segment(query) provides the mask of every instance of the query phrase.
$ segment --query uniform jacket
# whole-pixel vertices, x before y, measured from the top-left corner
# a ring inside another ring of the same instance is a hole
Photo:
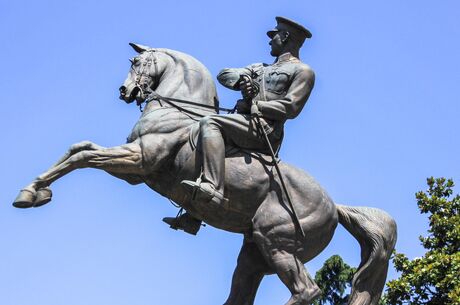
[[[259,84],[260,89],[259,94],[253,99],[258,102],[258,107],[264,118],[272,125],[277,133],[282,133],[284,122],[288,119],[295,118],[301,111],[306,103],[309,96],[314,85],[315,75],[311,68],[289,53],[286,53],[278,57],[277,61],[271,65],[261,63],[250,65],[244,68],[231,68],[223,69],[217,77],[219,82],[224,86],[230,89],[239,90],[238,83],[241,75],[246,75],[252,78],[255,82]]]

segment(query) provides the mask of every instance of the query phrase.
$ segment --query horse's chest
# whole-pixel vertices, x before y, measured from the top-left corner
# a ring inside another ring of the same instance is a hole
[[[170,134],[177,130],[181,125],[177,123],[180,119],[177,114],[171,113],[167,111],[163,111],[159,110],[161,111],[156,111],[143,115],[133,128],[128,138],[128,141],[131,142],[137,139],[146,135],[155,134]]]

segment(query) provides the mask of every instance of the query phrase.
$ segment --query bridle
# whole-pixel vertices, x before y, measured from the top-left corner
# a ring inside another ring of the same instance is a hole
[[[144,102],[148,104],[150,102],[155,100],[159,102],[163,101],[167,103],[180,111],[202,117],[205,116],[175,104],[178,103],[182,103],[194,106],[215,110],[225,111],[228,113],[234,113],[236,109],[236,106],[232,109],[201,104],[196,102],[180,99],[161,96],[149,88],[153,87],[155,91],[159,84],[160,80],[157,58],[153,54],[158,51],[154,49],[150,49],[143,52],[149,52],[149,55],[142,64],[139,73],[134,68],[135,61],[131,59],[132,65],[131,69],[136,76],[134,81],[135,85],[141,92],[143,96],[147,96]],[[154,68],[154,79],[152,87],[148,85],[148,80],[150,77],[149,71],[153,61]],[[143,102],[137,102],[141,112],[143,112],[142,104]]]
[[[134,68],[135,59],[131,59],[132,65],[131,70],[136,76],[134,81],[135,85],[141,92],[143,96],[149,96],[152,92],[149,87],[156,88],[159,84],[160,77],[158,74],[159,68],[158,70],[158,65],[157,58],[153,55],[156,50],[152,49],[144,51],[149,53],[149,55],[143,62],[139,72],[137,72]],[[154,81],[152,86],[149,86],[148,81],[150,78],[149,72],[152,65],[152,61],[154,66]],[[137,102],[140,109],[142,113],[142,103]]]

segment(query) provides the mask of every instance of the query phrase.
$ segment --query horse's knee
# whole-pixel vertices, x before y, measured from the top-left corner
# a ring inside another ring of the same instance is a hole
[[[70,146],[69,151],[69,152],[74,153],[84,150],[92,149],[93,145],[95,145],[91,142],[86,140],[78,143],[76,143]]]
[[[69,163],[74,166],[83,166],[91,159],[92,155],[93,154],[89,151],[83,150],[71,156],[68,160]]]

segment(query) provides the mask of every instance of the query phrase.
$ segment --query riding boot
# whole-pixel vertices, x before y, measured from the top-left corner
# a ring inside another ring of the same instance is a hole
[[[221,132],[214,130],[206,130],[201,138],[202,160],[202,172],[201,181],[206,183],[207,182],[211,184],[217,192],[223,194],[224,188],[225,166],[225,145]]]
[[[229,201],[223,196],[225,163],[225,145],[220,132],[216,135],[216,130],[206,130],[201,139],[202,171],[202,175],[196,181],[184,180],[181,183],[189,192],[192,196],[192,200],[206,203],[211,202],[217,205],[221,205],[226,203]]]
[[[206,203],[211,202],[217,205],[224,205],[229,201],[223,196],[224,186],[225,164],[225,145],[221,131],[211,120],[204,119],[200,121],[200,130],[197,153],[201,160],[202,170],[201,176],[195,181],[189,180],[184,180],[180,183],[191,195],[192,202],[197,201]],[[181,229],[189,233],[194,234],[188,231],[188,221],[190,217],[188,214],[184,214],[175,221],[175,218],[168,217],[163,220],[170,225],[174,229]],[[198,226],[195,233],[201,228]],[[182,221],[182,217],[187,220]]]

